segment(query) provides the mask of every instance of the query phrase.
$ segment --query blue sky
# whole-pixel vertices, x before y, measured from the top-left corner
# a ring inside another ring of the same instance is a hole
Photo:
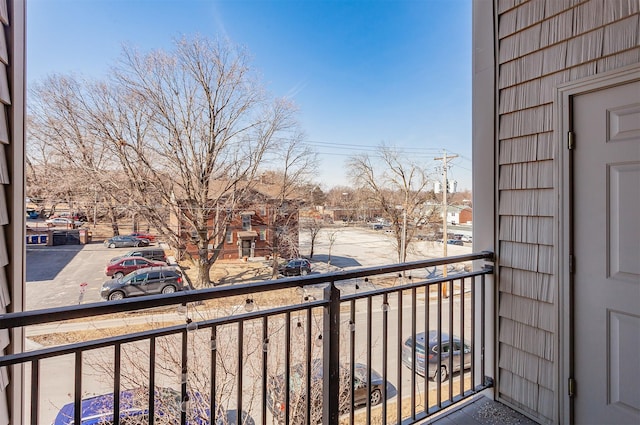
[[[247,48],[268,89],[274,96],[290,96],[300,108],[299,118],[310,144],[320,153],[321,164],[318,179],[325,189],[348,183],[344,165],[348,155],[359,152],[371,152],[380,143],[396,146],[429,167],[439,165],[433,158],[442,156],[443,150],[460,155],[449,170],[449,179],[458,181],[458,188],[471,189],[471,0],[224,0],[28,0],[27,5],[27,82],[35,82],[52,73],[74,73],[89,77],[102,77],[120,53],[122,43],[130,43],[144,50],[156,48],[170,49],[172,40],[187,35],[223,36]]]

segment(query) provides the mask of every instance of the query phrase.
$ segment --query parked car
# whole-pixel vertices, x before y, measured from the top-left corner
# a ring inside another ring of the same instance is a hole
[[[167,258],[165,253],[162,248],[143,248],[139,249],[136,249],[129,251],[123,255],[111,258],[110,263],[116,262],[123,258],[128,257],[143,257],[152,260],[158,261],[167,262]]]
[[[442,332],[441,346],[438,345],[438,332],[434,330],[429,330],[428,341],[425,341],[425,333],[421,332],[416,335],[415,341],[410,337],[406,339],[402,347],[402,360],[405,365],[410,368],[412,367],[412,353],[415,344],[415,372],[423,376],[428,376],[435,380],[445,381],[451,372],[455,373],[461,369],[462,364],[465,369],[471,367],[471,349],[469,343],[463,343],[458,337],[454,336],[452,342],[448,334]],[[449,356],[453,356],[453,370],[449,372]],[[438,362],[438,353],[440,353],[440,361]]]
[[[296,259],[291,259],[284,265],[279,268],[279,273],[285,276],[305,276],[311,272],[311,264],[309,260],[302,258],[298,258]]]
[[[120,278],[136,270],[149,267],[167,266],[165,262],[156,261],[141,257],[125,257],[117,261],[109,263],[105,268],[105,273],[107,276],[111,276],[115,278]]]
[[[317,423],[322,416],[322,384],[323,374],[322,361],[318,359],[311,362],[311,387],[309,391],[312,401],[310,421],[305,419],[306,413],[307,375],[304,364],[299,363],[291,366],[289,376],[289,397],[290,423],[295,424]],[[372,406],[379,404],[382,400],[382,394],[385,382],[380,374],[372,369],[370,392],[367,391],[367,366],[356,362],[354,369],[353,389],[354,393],[354,407],[366,405],[368,400]],[[268,407],[279,423],[285,422],[286,403],[285,390],[285,373],[275,376],[271,376],[268,381],[266,400]],[[349,411],[349,403],[351,398],[350,387],[350,369],[348,365],[341,365],[339,406],[342,413]]]
[[[164,266],[139,269],[119,279],[113,279],[103,283],[101,290],[101,297],[106,300],[118,300],[128,297],[171,293],[188,289],[183,283],[183,278],[181,273],[173,266]]]
[[[149,246],[150,243],[148,239],[145,239],[127,235],[122,235],[118,236],[115,236],[104,241],[104,245],[109,248],[124,247],[132,247]]]
[[[464,242],[463,244],[462,240],[452,239],[450,239],[446,242],[449,244],[453,245],[464,246]]]
[[[60,213],[56,213],[49,216],[48,218],[52,219],[55,218],[67,218],[75,220],[75,221],[86,222],[88,221],[86,214],[79,212],[69,213],[71,212],[62,212]]]
[[[120,392],[120,424],[129,424],[148,423],[148,397],[147,392],[143,387],[131,390],[124,390]],[[81,425],[98,425],[111,424],[113,420],[113,393],[109,393],[81,400]],[[170,388],[158,388],[155,392],[155,400],[154,405],[156,422],[179,422],[181,413],[181,405],[182,401],[180,392]],[[209,414],[208,401],[198,392],[189,393],[190,407],[188,411],[186,425],[200,425],[209,424]],[[62,406],[52,425],[74,425],[74,402]],[[216,415],[215,425],[226,423],[226,413],[220,409]]]
[[[79,226],[83,224],[83,222],[64,217],[56,217],[54,218],[50,218],[46,220],[44,222],[53,227],[63,226],[65,227],[72,226]]]
[[[151,242],[155,242],[156,236],[152,234],[148,233],[139,232],[135,232],[128,235],[131,236],[140,238],[147,239]]]

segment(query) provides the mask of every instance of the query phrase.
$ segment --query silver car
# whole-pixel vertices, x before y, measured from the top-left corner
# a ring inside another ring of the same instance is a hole
[[[410,337],[406,339],[402,347],[402,360],[405,365],[410,368],[412,367],[412,358],[416,357],[415,368],[416,373],[425,376],[430,376],[434,381],[438,380],[442,382],[446,380],[451,372],[456,372],[460,370],[462,365],[464,369],[471,368],[471,346],[467,343],[463,343],[458,337],[454,336],[452,342],[448,334],[444,333],[440,339],[441,345],[438,345],[438,332],[430,329],[427,342],[425,340],[425,332],[416,333],[415,341]],[[449,370],[451,357],[451,361],[453,368]],[[411,354],[415,349],[415,355]]]

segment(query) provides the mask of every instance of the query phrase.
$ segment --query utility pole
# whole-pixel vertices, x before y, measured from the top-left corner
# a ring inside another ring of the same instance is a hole
[[[434,158],[434,160],[443,162],[443,199],[442,203],[443,223],[443,257],[447,257],[447,240],[448,236],[447,227],[447,196],[449,188],[447,176],[447,172],[449,165],[449,161],[458,157],[458,155],[447,156],[446,150],[443,150],[443,157],[438,158]],[[448,295],[446,282],[444,282],[442,286],[442,294],[445,299]],[[447,277],[447,266],[443,265],[443,277]]]

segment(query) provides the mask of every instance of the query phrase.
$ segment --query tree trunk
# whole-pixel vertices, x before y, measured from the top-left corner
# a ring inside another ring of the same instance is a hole
[[[313,237],[312,236],[310,245],[311,245],[310,249],[310,253],[309,258],[313,258],[314,253],[315,237]]]
[[[206,288],[211,286],[210,273],[209,274],[212,264],[207,260],[206,251],[204,257],[200,256],[197,260],[197,278],[196,284],[197,288]]]

